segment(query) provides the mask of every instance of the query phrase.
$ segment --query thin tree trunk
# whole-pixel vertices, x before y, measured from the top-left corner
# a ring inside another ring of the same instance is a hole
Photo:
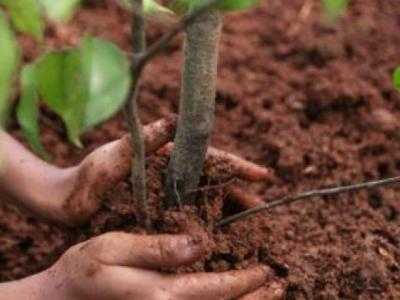
[[[199,16],[196,21],[186,28],[185,47],[185,59],[183,73],[180,106],[180,110],[177,133],[174,141],[175,145],[168,168],[168,175],[166,185],[168,197],[172,204],[180,204],[188,198],[187,191],[197,188],[202,173],[205,156],[214,121],[218,55],[219,43],[222,24],[222,14],[216,10],[210,10]]]

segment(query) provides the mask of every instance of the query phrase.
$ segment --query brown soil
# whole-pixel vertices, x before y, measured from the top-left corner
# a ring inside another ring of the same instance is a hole
[[[392,88],[390,75],[400,58],[400,5],[398,0],[353,0],[348,15],[334,26],[321,22],[320,7],[316,5],[310,16],[300,24],[297,32],[289,34],[304,0],[267,0],[260,8],[226,17],[222,43],[216,126],[212,144],[274,169],[280,180],[275,185],[254,184],[247,188],[267,201],[275,197],[313,188],[395,175],[400,172],[400,121],[400,94]],[[158,232],[199,231],[188,224],[201,224],[209,238],[209,254],[188,270],[218,271],[245,267],[256,262],[264,262],[273,267],[278,278],[285,282],[287,299],[400,299],[400,204],[397,194],[400,188],[388,188],[303,202],[275,209],[267,214],[260,214],[222,229],[214,229],[213,222],[242,209],[233,204],[224,188],[200,192],[196,196],[198,204],[187,208],[186,214],[173,212],[161,213],[160,205],[163,195],[161,182],[167,158],[153,155],[149,160],[149,182],[154,222]],[[10,207],[0,206],[0,281],[23,277],[48,267],[70,245],[106,231],[115,230],[142,231],[136,224],[135,212],[130,203],[129,183],[122,182],[104,196],[104,205],[88,225],[72,231],[43,223]],[[179,88],[180,38],[167,49],[165,55],[157,58],[146,70],[141,105],[143,120],[149,122],[177,110]],[[89,5],[80,11],[69,27],[48,29],[47,44],[55,47],[76,42],[84,29],[112,40],[128,50],[129,16],[110,0],[103,4]],[[85,150],[75,149],[66,142],[64,128],[56,117],[44,109],[42,118],[43,140],[47,148],[54,156],[54,164],[67,167],[79,161],[90,151],[102,144],[121,136],[127,130],[120,115],[84,136]],[[209,164],[202,185],[212,185],[229,179],[222,167]],[[28,38],[21,38],[28,61],[38,54]],[[162,31],[154,25],[150,29],[150,41],[154,41]],[[21,134],[16,124],[11,124],[10,129],[18,138]]]

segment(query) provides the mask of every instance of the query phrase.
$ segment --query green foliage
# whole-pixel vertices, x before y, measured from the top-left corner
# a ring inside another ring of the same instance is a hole
[[[218,8],[224,11],[231,11],[242,10],[250,8],[259,4],[260,2],[260,0],[222,0],[217,6]]]
[[[40,3],[36,0],[0,0],[0,3],[4,5],[8,10],[10,14],[11,19],[16,29],[22,32],[30,34],[38,40],[42,40],[43,36],[44,27],[44,23],[42,18],[41,11]]]
[[[23,69],[21,73],[20,85],[21,93],[20,101],[17,110],[17,119],[21,127],[23,133],[26,139],[34,151],[48,160],[49,157],[40,141],[40,132],[38,124],[39,108],[39,97],[37,91],[37,87],[35,69],[35,65],[26,65]]]
[[[155,17],[156,20],[160,22],[161,21],[162,23],[166,16],[169,17],[174,17],[175,15],[173,11],[164,6],[160,4],[155,0],[144,0],[143,3],[143,10],[146,17]],[[128,9],[132,9],[132,0],[119,0],[122,6]]]
[[[46,53],[31,66],[24,70],[23,77],[21,81],[22,89],[22,97],[18,107],[18,119],[33,149],[40,154],[44,153],[39,138],[39,131],[37,123],[38,96],[55,112],[63,119],[67,129],[69,140],[77,146],[81,146],[80,136],[83,132],[107,119],[120,109],[123,104],[128,91],[130,77],[128,60],[122,51],[110,42],[94,38],[87,37],[82,42],[80,47],[63,51]]]
[[[73,14],[79,5],[81,1],[82,0],[39,0],[40,2],[43,6],[46,12],[47,16],[51,19],[55,21],[60,21],[64,22],[69,20],[69,19]],[[12,1],[16,1],[14,0],[9,0]]]
[[[398,66],[395,70],[393,74],[393,82],[396,89],[400,91],[400,66]]]
[[[347,8],[349,3],[349,0],[322,0],[325,12],[329,20],[333,21],[335,20],[342,15]]]
[[[12,89],[14,75],[18,66],[20,54],[19,48],[14,34],[9,25],[4,14],[0,10],[0,65],[1,69],[0,74],[0,126],[4,124],[8,115],[9,99]]]
[[[144,0],[143,5],[143,9],[145,14],[152,15],[156,15],[160,13],[174,14],[173,13],[173,12],[167,8],[161,5],[156,1],[150,0]]]
[[[120,109],[123,104],[129,88],[130,79],[129,62],[124,53],[113,44],[100,39],[92,38],[87,38],[83,41],[81,53],[83,60],[83,68],[85,80],[88,81],[88,97],[86,100],[86,106],[83,126],[83,130],[87,130],[112,116],[116,111]]]
[[[225,12],[241,10],[247,9],[256,5],[260,3],[260,0],[220,0],[216,5],[217,8]],[[185,14],[188,10],[193,9],[200,6],[204,4],[204,0],[174,0],[170,6],[172,10],[179,14]]]
[[[83,127],[83,118],[85,106],[85,100],[87,97],[84,93],[85,84],[81,67],[81,62],[80,51],[76,49],[66,51],[49,53],[42,57],[36,64],[36,72],[39,94],[51,109],[61,116],[66,125],[69,139],[77,146],[81,146],[79,136]]]
[[[17,117],[26,138],[35,152],[46,158],[46,153],[40,141],[40,132],[38,124],[39,104],[40,99],[46,103],[48,107],[59,115],[64,121],[67,131],[69,140],[77,146],[81,146],[80,136],[83,132],[107,119],[120,109],[128,92],[130,76],[128,60],[122,51],[111,43],[98,39],[88,37],[83,40],[80,47],[63,51],[46,53],[31,65],[26,66],[22,71],[20,81],[21,95],[17,110]],[[0,0],[0,4],[5,6],[15,27],[19,30],[30,34],[40,41],[43,37],[44,26],[41,12],[42,4],[50,18],[64,21],[72,15],[80,0]],[[7,117],[14,76],[19,62],[19,50],[17,42],[4,14],[0,10],[0,124],[3,124]],[[158,9],[153,4],[149,9]]]

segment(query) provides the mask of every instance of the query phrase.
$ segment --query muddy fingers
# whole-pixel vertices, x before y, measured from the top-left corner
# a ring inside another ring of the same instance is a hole
[[[88,177],[91,182],[95,182],[103,177],[107,177],[108,181],[115,182],[121,180],[129,174],[131,167],[131,148],[130,137],[128,134],[120,139],[106,144],[100,147],[87,156],[82,162],[79,167],[81,173],[89,172],[83,176]],[[173,137],[176,125],[176,116],[172,116],[167,118],[159,120],[144,127],[144,131],[146,146],[146,153],[149,154],[155,151],[171,140]],[[104,186],[102,184],[99,189],[104,190]]]
[[[284,289],[282,284],[276,281],[272,281],[267,283],[266,286],[264,286],[255,291],[240,298],[238,299],[241,300],[278,300],[283,298],[284,294]]]
[[[4,156],[3,167],[0,174],[0,192],[4,194],[6,199],[14,204],[33,212],[36,216],[70,226],[79,224],[85,221],[90,215],[96,211],[100,203],[101,195],[111,186],[126,177],[130,172],[131,149],[128,136],[102,146],[91,153],[77,166],[65,169],[60,169],[41,160],[26,149],[17,141],[4,131],[0,130],[0,151],[8,154]],[[173,116],[150,124],[144,128],[145,137],[148,153],[153,152],[173,138],[177,118]]]
[[[66,220],[63,221],[69,225],[75,225],[84,222],[93,213],[98,209],[102,195],[107,189],[128,176],[131,169],[131,152],[130,139],[129,135],[125,135],[123,138],[100,147],[87,156],[78,167],[75,183],[71,189],[71,195],[63,202],[63,209],[66,213]],[[176,116],[171,116],[150,124],[144,127],[144,131],[147,154],[153,152],[165,144],[173,138],[176,125]]]
[[[147,125],[144,128],[145,141],[146,145],[146,150],[147,154],[151,153],[157,150],[164,145],[173,139],[175,132],[177,121],[177,115],[171,115],[167,117]]]
[[[275,182],[275,176],[272,170],[268,168],[258,165],[233,154],[211,147],[208,148],[207,155],[207,159],[213,160],[217,163],[224,163],[229,165],[232,169],[233,173],[241,179],[256,182],[262,181],[267,182]]]
[[[241,179],[253,182],[273,182],[276,180],[274,172],[270,169],[256,164],[246,160],[228,152],[217,149],[213,147],[209,147],[207,151],[206,159],[215,161],[216,164],[227,164],[231,168],[234,175]],[[173,147],[173,143],[168,143],[167,145],[159,150],[159,154],[169,155],[172,151]]]

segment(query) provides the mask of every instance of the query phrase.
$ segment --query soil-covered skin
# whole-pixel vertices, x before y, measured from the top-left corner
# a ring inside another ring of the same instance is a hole
[[[245,13],[227,16],[222,40],[217,101],[217,116],[212,144],[274,169],[280,181],[272,185],[260,184],[246,185],[246,189],[268,201],[276,197],[314,188],[354,182],[396,175],[400,170],[400,94],[393,89],[390,76],[400,57],[400,3],[396,0],[353,0],[347,15],[333,26],[321,21],[320,7],[317,0],[310,15],[301,22],[297,16],[305,0],[267,0],[260,7]],[[178,271],[198,270],[217,271],[244,267],[257,262],[267,263],[275,269],[278,278],[285,282],[287,299],[400,299],[400,212],[399,188],[393,187],[336,196],[279,207],[268,213],[260,214],[221,229],[214,229],[213,222],[242,209],[233,204],[224,186],[218,189],[205,189],[196,193],[197,204],[188,208],[185,214],[173,212],[161,213],[163,170],[168,162],[166,157],[152,155],[148,161],[149,185],[155,228],[160,232],[206,232],[209,249],[207,256],[190,268]],[[125,180],[104,195],[104,205],[85,227],[69,230],[43,223],[10,207],[0,206],[0,280],[10,280],[31,274],[47,267],[72,244],[108,230],[142,231],[136,224],[135,212],[129,192],[129,184]],[[180,46],[179,38],[146,69],[140,106],[145,123],[177,111],[179,90]],[[129,51],[129,15],[117,7],[113,1],[88,5],[77,14],[71,25],[60,27],[51,26],[47,33],[47,45],[75,44],[85,30],[112,40]],[[74,164],[96,147],[121,136],[126,129],[121,114],[84,136],[85,150],[77,150],[67,143],[62,123],[44,108],[41,120],[44,142],[57,165],[66,166]],[[229,171],[211,163],[206,168],[203,187],[230,181]],[[38,53],[29,39],[21,38],[24,45],[26,60],[31,60]],[[156,26],[150,26],[149,40],[154,41],[163,31]],[[11,124],[10,129],[16,136],[21,137],[17,124]]]

